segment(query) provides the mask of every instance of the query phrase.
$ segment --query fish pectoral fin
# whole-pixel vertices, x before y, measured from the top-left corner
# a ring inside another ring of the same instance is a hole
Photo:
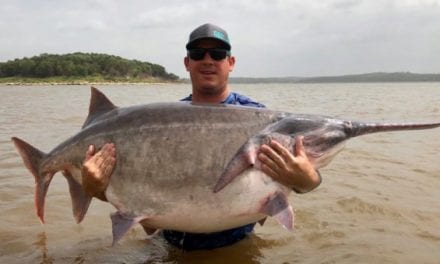
[[[287,197],[284,193],[280,192],[276,192],[276,193],[266,198],[263,202],[260,211],[262,213],[274,217],[280,225],[281,224],[285,229],[292,230],[294,225],[294,215],[293,210],[288,201]]]
[[[72,206],[73,214],[77,223],[80,223],[83,219],[88,209],[93,197],[86,193],[80,184],[74,179],[72,175],[72,171],[65,170],[63,173],[68,182],[70,195],[71,195]],[[78,170],[79,174],[81,172]]]
[[[114,246],[134,225],[146,219],[148,217],[136,217],[124,214],[118,211],[110,215],[112,223],[113,242],[112,245]]]
[[[242,172],[251,167],[255,164],[258,146],[250,143],[245,143],[230,161],[218,180],[214,188],[214,192],[218,192],[222,189],[228,184],[236,177],[242,173]]]
[[[285,228],[290,231],[293,230],[294,224],[294,213],[292,208],[290,205],[284,209],[273,216],[277,221],[280,224]]]
[[[261,162],[259,162],[257,156],[259,148],[264,144],[269,144],[271,140],[275,140],[293,152],[293,148],[295,140],[289,135],[282,134],[277,132],[272,132],[268,133],[264,131],[250,138],[237,152],[228,164],[216,184],[214,188],[214,192],[217,192],[221,190],[235,178],[247,169],[253,166],[256,168],[261,170]]]

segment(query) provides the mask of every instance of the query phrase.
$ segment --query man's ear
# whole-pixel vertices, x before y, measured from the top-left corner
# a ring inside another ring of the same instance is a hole
[[[189,71],[189,59],[187,55],[184,59],[184,64],[187,71]]]
[[[229,72],[232,72],[234,68],[235,64],[235,58],[234,56],[230,56],[229,58],[228,56],[229,68]]]

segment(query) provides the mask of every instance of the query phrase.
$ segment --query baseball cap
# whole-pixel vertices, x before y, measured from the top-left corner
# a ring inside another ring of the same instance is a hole
[[[208,23],[200,26],[191,32],[188,43],[186,44],[186,48],[187,50],[193,47],[196,42],[201,39],[207,39],[205,38],[214,39],[220,41],[228,51],[232,48],[231,47],[227,33],[225,30],[215,25]]]

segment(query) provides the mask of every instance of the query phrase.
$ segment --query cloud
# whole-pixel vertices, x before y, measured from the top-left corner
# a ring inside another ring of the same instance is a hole
[[[268,1],[262,0],[184,1],[180,0],[160,1],[150,1],[80,0],[76,1],[56,0],[37,1],[33,0],[17,0],[4,3],[0,12],[0,61],[47,53],[65,53],[77,51],[106,53],[161,64],[170,72],[186,77],[182,61],[185,54],[184,46],[191,30],[207,21],[218,24],[227,30],[232,41],[233,53],[237,58],[237,65],[233,74],[237,76],[303,76],[344,74],[380,71],[438,72],[440,61],[440,1],[391,0],[381,1],[349,0],[314,1],[279,0]]]

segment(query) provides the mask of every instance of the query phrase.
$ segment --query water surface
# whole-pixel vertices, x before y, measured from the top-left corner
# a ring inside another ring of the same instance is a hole
[[[61,174],[54,175],[46,200],[46,225],[40,224],[34,210],[34,180],[21,161],[10,140],[10,136],[19,136],[44,151],[48,151],[67,138],[78,132],[87,115],[90,93],[89,86],[0,86],[0,263],[242,263],[440,263],[440,129],[432,130],[396,132],[371,135],[349,140],[346,147],[329,166],[321,170],[324,179],[319,188],[305,195],[293,194],[289,197],[296,211],[296,229],[292,232],[286,231],[270,218],[263,227],[257,226],[253,235],[235,245],[210,251],[183,252],[168,245],[159,237],[147,238],[141,227],[135,227],[116,247],[111,247],[111,223],[108,215],[115,210],[109,204],[94,200],[83,222],[77,226],[72,215],[68,186]],[[381,121],[440,121],[440,83],[375,83],[371,84],[288,84],[234,85],[233,89],[266,104],[269,108],[299,113],[324,114],[352,120]],[[111,86],[98,86],[116,105],[123,106],[162,101],[176,101],[189,94],[189,85],[137,85],[127,86],[115,85]]]

